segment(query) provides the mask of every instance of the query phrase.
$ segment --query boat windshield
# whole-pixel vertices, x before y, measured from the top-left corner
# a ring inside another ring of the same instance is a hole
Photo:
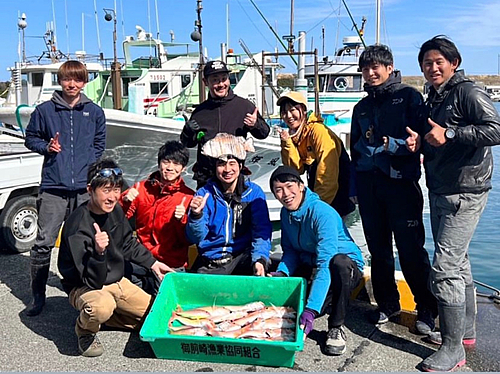
[[[333,74],[329,75],[319,75],[319,92],[358,92],[363,91],[362,82],[362,75],[338,75]],[[314,89],[314,77],[308,77],[308,91],[313,93]]]

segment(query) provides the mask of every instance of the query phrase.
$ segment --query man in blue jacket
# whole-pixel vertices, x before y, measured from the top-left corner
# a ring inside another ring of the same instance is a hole
[[[198,247],[198,257],[190,270],[200,273],[250,275],[265,276],[269,258],[272,228],[264,192],[257,184],[245,179],[242,173],[247,150],[252,150],[244,138],[222,133],[206,143],[202,150],[203,154],[214,159],[214,175],[205,186],[198,190],[191,202],[186,231],[188,239]]]
[[[25,144],[27,148],[44,156],[40,189],[37,201],[38,217],[38,229],[36,241],[30,253],[31,285],[33,301],[27,311],[28,316],[38,315],[45,304],[45,293],[50,264],[51,251],[56,241],[60,227],[67,213],[70,213],[83,202],[89,199],[86,191],[88,166],[97,160],[105,150],[106,122],[103,110],[86,97],[81,91],[88,80],[88,73],[86,67],[78,61],[67,61],[58,69],[58,81],[63,91],[55,91],[51,100],[38,105],[35,109],[26,130]]]
[[[302,276],[311,282],[305,309],[300,318],[300,324],[306,335],[313,329],[314,320],[319,314],[323,314],[331,307],[328,323],[328,330],[325,346],[325,353],[329,355],[340,355],[346,352],[346,332],[343,326],[347,307],[351,293],[361,280],[364,263],[360,249],[354,242],[337,211],[321,200],[318,195],[305,186],[296,170],[287,166],[280,166],[271,175],[270,186],[273,193],[283,206],[281,213],[281,243],[283,254],[276,271],[269,275],[274,276]]]

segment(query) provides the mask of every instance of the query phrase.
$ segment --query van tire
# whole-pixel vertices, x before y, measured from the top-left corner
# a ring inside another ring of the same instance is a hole
[[[36,206],[36,197],[32,196],[18,196],[8,201],[0,215],[0,237],[2,241],[4,249],[10,252],[19,253],[25,252],[31,249],[36,239],[37,231],[37,220],[38,218]]]

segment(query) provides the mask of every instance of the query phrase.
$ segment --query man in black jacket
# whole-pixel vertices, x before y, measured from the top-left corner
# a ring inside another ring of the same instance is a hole
[[[202,103],[196,108],[191,117],[184,127],[180,137],[181,143],[190,148],[198,146],[197,161],[193,168],[193,177],[198,183],[197,188],[201,188],[213,174],[214,165],[211,165],[210,159],[201,154],[201,147],[219,133],[226,133],[247,138],[248,133],[258,139],[265,139],[270,131],[270,127],[258,112],[257,108],[248,100],[235,95],[230,87],[229,70],[224,62],[216,60],[208,62],[204,69],[204,82],[210,90],[208,99]]]
[[[134,329],[140,326],[151,301],[151,296],[124,277],[124,264],[126,260],[151,269],[161,281],[165,273],[172,270],[166,265],[155,260],[151,253],[133,236],[132,230],[121,208],[117,203],[119,199],[123,182],[122,171],[113,160],[105,159],[90,165],[87,178],[90,200],[79,207],[69,216],[63,228],[58,260],[58,268],[63,278],[62,283],[64,290],[68,293],[70,304],[80,312],[75,325],[75,331],[78,338],[78,351],[84,356],[91,357],[100,356],[103,352],[103,348],[96,335],[102,324],[112,327]]]
[[[417,122],[423,106],[422,96],[412,87],[402,84],[399,71],[394,71],[392,54],[389,48],[383,45],[373,45],[366,48],[360,57],[359,62],[368,95],[354,107],[351,130],[351,155],[355,173],[352,173],[356,180],[353,184],[357,191],[357,198],[365,236],[371,257],[371,273],[374,295],[379,308],[370,318],[373,323],[383,324],[400,312],[399,295],[394,275],[395,270],[392,239],[394,237],[403,274],[414,296],[418,314],[416,326],[417,333],[429,334],[435,327],[434,319],[437,315],[436,301],[428,286],[430,264],[427,252],[424,247],[425,239],[422,215],[423,209],[423,196],[418,181],[421,175],[419,155],[411,152],[406,148],[407,126],[413,127]]]
[[[465,77],[463,71],[457,71],[461,61],[460,53],[452,41],[443,36],[436,36],[422,44],[417,60],[425,77],[431,86],[426,106],[428,110],[427,128],[411,134],[407,141],[408,148],[415,152],[422,146],[430,206],[431,222],[435,247],[435,253],[431,272],[432,290],[438,302],[441,335],[431,334],[431,338],[442,344],[438,351],[423,361],[422,368],[427,371],[449,371],[466,363],[465,351],[462,344],[475,344],[475,293],[468,253],[468,247],[486,203],[491,184],[493,165],[491,146],[500,144],[500,118],[491,100],[483,90]]]

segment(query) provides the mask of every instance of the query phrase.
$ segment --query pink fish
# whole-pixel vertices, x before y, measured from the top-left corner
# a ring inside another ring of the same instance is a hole
[[[253,302],[246,304],[242,306],[225,306],[223,307],[233,312],[237,312],[241,311],[246,312],[251,312],[264,309],[266,305],[262,302],[258,301],[257,302]]]

